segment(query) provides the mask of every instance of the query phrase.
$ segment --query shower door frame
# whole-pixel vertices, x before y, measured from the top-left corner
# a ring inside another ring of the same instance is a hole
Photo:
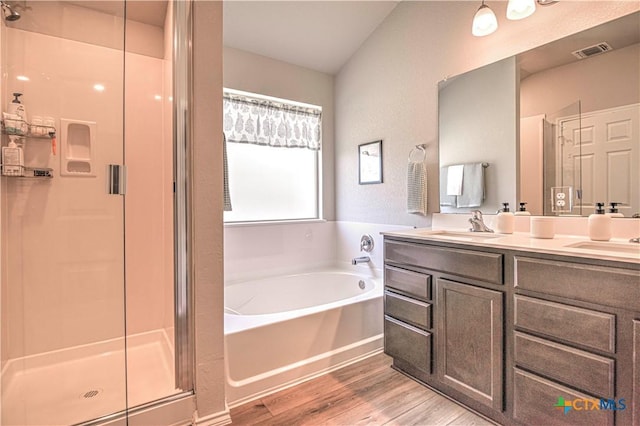
[[[176,387],[192,393],[194,386],[194,367],[195,363],[193,303],[192,248],[192,225],[190,215],[192,203],[191,193],[192,135],[192,119],[193,79],[192,68],[193,60],[192,49],[193,29],[192,0],[185,1],[172,1],[174,34],[173,43],[173,78],[174,162],[174,269],[175,273],[174,286],[174,337],[175,377]]]

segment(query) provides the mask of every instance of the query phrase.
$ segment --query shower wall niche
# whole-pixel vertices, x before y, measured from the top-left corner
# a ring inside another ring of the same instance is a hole
[[[62,118],[60,121],[60,162],[61,160],[60,172],[61,176],[96,176],[93,162],[97,162],[96,155],[96,122],[79,121]]]
[[[124,21],[126,2],[108,2],[108,10],[96,10],[70,3],[30,1],[20,20],[0,25],[1,63],[0,104],[5,112],[12,92],[22,92],[28,115],[54,118],[58,145],[54,156],[50,138],[26,138],[23,145],[25,165],[51,168],[52,179],[0,178],[1,258],[1,344],[2,376],[0,392],[2,403],[0,425],[74,424],[117,413],[190,389],[176,389],[174,373],[173,179],[172,84],[172,3],[142,2],[151,7],[165,6],[164,22]],[[126,195],[107,194],[109,164],[126,166]],[[9,141],[2,135],[3,147]]]

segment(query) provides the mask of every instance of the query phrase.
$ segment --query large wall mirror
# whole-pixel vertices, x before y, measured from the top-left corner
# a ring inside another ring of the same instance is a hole
[[[615,209],[627,218],[640,214],[640,28],[640,13],[637,12],[439,83],[440,210],[446,213],[466,213],[477,208],[485,213],[495,213],[503,202],[509,202],[514,211],[521,202],[527,202],[527,210],[536,215],[588,215],[593,212],[595,203],[616,204]]]

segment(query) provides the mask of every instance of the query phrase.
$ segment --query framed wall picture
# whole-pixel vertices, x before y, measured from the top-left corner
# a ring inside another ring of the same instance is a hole
[[[382,140],[372,142],[358,145],[359,159],[359,184],[375,184],[383,182],[382,167]]]

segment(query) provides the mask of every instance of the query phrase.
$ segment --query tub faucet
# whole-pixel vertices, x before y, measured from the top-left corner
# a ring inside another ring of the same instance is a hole
[[[469,230],[471,232],[494,232],[493,230],[487,227],[483,221],[483,217],[481,211],[477,210],[473,210],[471,213],[472,217],[468,219],[472,226]]]
[[[635,237],[637,238],[632,238],[628,241],[631,243],[640,243],[640,237]]]
[[[352,259],[352,265],[356,265],[360,263],[366,263],[370,262],[370,257],[368,256],[360,256],[362,257],[357,257]]]

